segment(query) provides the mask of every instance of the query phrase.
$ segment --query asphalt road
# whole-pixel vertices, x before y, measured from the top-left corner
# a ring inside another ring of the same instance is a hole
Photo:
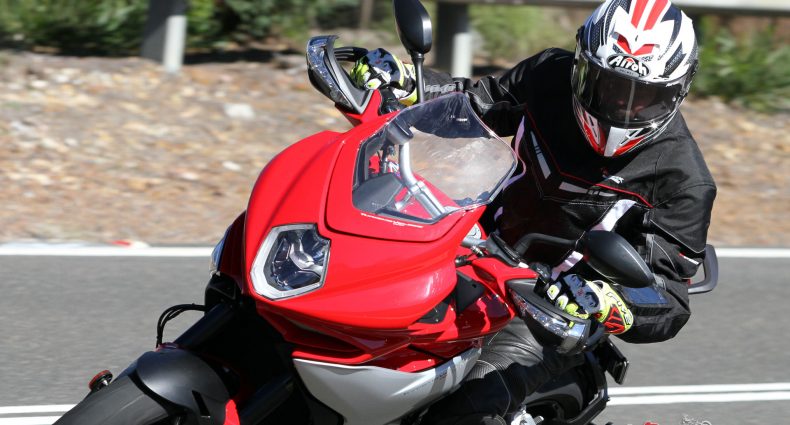
[[[75,404],[85,395],[87,381],[99,370],[108,369],[119,372],[140,354],[154,346],[156,318],[165,307],[178,303],[201,302],[203,287],[208,277],[208,260],[204,258],[138,258],[0,257],[0,268],[3,277],[0,283],[0,425],[28,423],[11,421],[8,406]],[[631,361],[631,369],[625,387],[637,389],[654,386],[723,384],[728,385],[790,383],[788,328],[785,322],[787,301],[790,297],[790,259],[742,259],[722,258],[719,289],[710,294],[695,296],[692,302],[694,315],[679,337],[665,343],[639,346],[622,343],[618,345]],[[690,424],[771,424],[790,423],[790,401],[746,401],[655,404],[617,405],[622,398],[614,395],[612,404],[597,422],[613,421],[616,425],[652,423],[665,424]],[[195,317],[185,313],[165,335],[172,338]],[[684,389],[692,400],[696,387]],[[758,391],[757,400],[764,398]]]

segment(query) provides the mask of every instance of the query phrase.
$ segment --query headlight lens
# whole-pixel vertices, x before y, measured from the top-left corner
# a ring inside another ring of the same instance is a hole
[[[317,289],[323,285],[329,256],[330,241],[322,237],[318,234],[315,224],[299,224],[282,226],[273,228],[264,241],[260,248],[252,266],[251,277],[254,288],[257,293],[269,299],[279,299],[299,295]]]

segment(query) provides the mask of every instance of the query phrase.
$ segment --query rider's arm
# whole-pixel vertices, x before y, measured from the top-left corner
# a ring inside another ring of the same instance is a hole
[[[524,103],[532,81],[548,81],[539,74],[550,71],[555,67],[545,65],[561,56],[567,56],[568,52],[564,52],[559,49],[548,49],[523,61],[498,78],[491,76],[484,77],[476,81],[471,79],[463,78],[452,78],[449,74],[436,72],[428,69],[424,70],[426,99],[434,98],[452,91],[462,91],[467,94],[474,109],[487,125],[501,137],[514,136],[524,113]]]
[[[685,167],[694,178],[684,175],[685,180],[664,179],[657,175],[655,191],[660,194],[655,205],[644,216],[642,232],[630,235],[631,242],[639,248],[657,279],[657,296],[648,289],[633,290],[622,287],[620,291],[634,314],[634,326],[620,338],[630,342],[658,342],[674,337],[690,316],[688,296],[688,282],[696,273],[704,257],[704,251],[713,202],[716,194],[716,187],[701,156],[693,155],[677,166]],[[670,157],[663,161],[679,162],[677,158]],[[671,165],[658,163],[657,170]],[[685,135],[691,138],[686,129]]]

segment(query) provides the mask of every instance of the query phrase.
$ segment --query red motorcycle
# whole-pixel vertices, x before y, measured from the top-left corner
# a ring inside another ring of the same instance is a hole
[[[265,167],[255,185],[246,211],[233,222],[212,254],[213,273],[205,292],[205,305],[181,305],[168,308],[159,319],[157,350],[143,354],[114,380],[108,371],[92,379],[88,396],[56,423],[62,425],[127,424],[316,424],[378,425],[417,424],[428,406],[457,389],[481,353],[482,338],[503,328],[510,320],[525,320],[538,339],[564,353],[586,352],[586,362],[543,386],[511,419],[513,424],[588,424],[607,403],[606,370],[621,384],[628,364],[595,320],[582,320],[557,309],[541,295],[551,279],[548,269],[520,257],[534,241],[578,249],[591,267],[611,281],[647,287],[654,277],[632,247],[615,233],[592,231],[576,242],[535,234],[525,236],[514,251],[494,233],[487,237],[478,223],[487,203],[502,189],[517,164],[512,150],[477,118],[464,95],[455,93],[404,109],[387,89],[370,91],[355,88],[339,61],[354,61],[367,53],[363,48],[334,48],[335,36],[311,38],[307,48],[310,81],[336,104],[354,126],[348,133],[322,132],[289,146]],[[419,98],[422,98],[421,63],[431,44],[430,20],[418,0],[394,0],[400,36],[417,67]],[[172,343],[161,343],[165,323],[185,310],[205,310],[205,315]],[[710,247],[705,264],[707,280],[691,286],[691,292],[705,292],[716,286],[716,255]]]

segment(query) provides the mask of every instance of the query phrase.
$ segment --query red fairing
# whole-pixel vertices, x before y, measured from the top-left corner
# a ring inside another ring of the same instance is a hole
[[[454,261],[457,255],[471,255],[467,249],[458,249],[463,239],[476,224],[485,207],[458,209],[434,223],[408,221],[358,210],[352,203],[355,164],[361,144],[395,115],[374,118],[366,114],[360,124],[345,134],[324,132],[294,144],[272,160],[262,172],[252,193],[245,220],[244,293],[256,300],[258,312],[294,346],[293,357],[342,364],[367,364],[407,371],[425,370],[481,343],[483,336],[501,329],[515,316],[507,303],[502,281],[492,277],[499,269],[487,274],[469,266],[457,270]],[[251,268],[262,243],[272,228],[288,224],[315,224],[320,235],[331,242],[323,287],[294,297],[271,300],[255,292],[250,276]],[[453,296],[459,272],[484,283],[485,290],[481,297],[459,313]],[[447,304],[441,317],[421,320],[443,304]],[[531,271],[522,269],[517,276],[530,275]]]

